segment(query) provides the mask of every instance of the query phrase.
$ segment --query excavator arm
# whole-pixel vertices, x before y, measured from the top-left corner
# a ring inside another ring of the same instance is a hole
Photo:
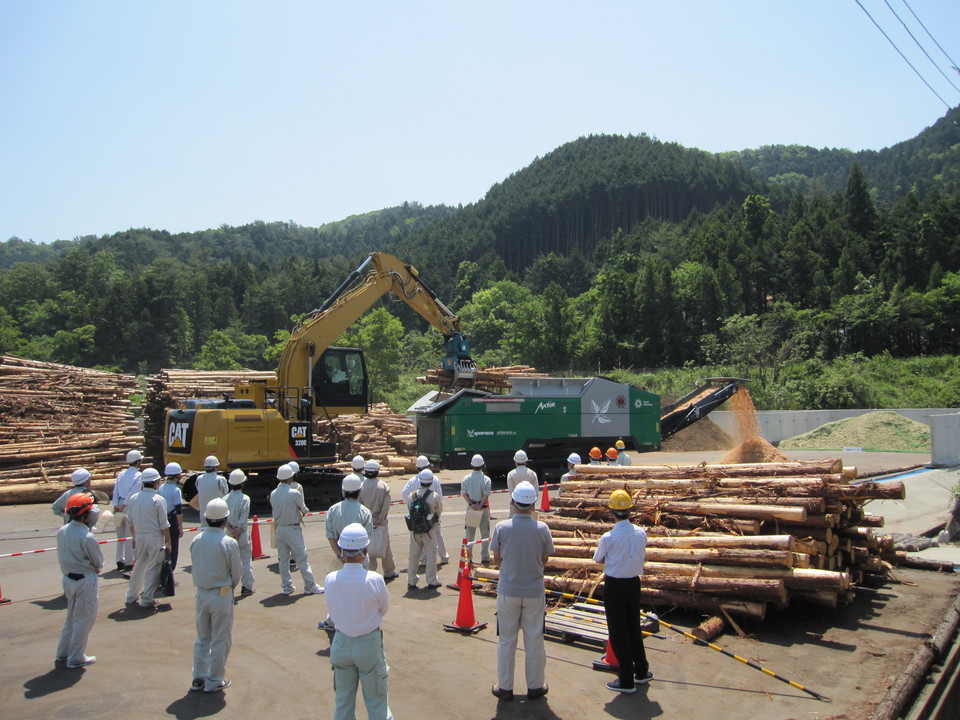
[[[470,356],[469,342],[460,329],[460,318],[444,305],[420,277],[417,269],[389,254],[375,252],[370,254],[358,268],[352,272],[322,306],[314,310],[293,330],[280,360],[277,371],[278,382],[281,388],[295,388],[304,392],[304,399],[313,395],[314,376],[317,361],[332,343],[381,297],[391,292],[408,304],[444,336],[447,354],[443,362],[443,369],[453,371],[455,384],[471,381],[476,373],[476,366]],[[289,417],[291,408],[287,408],[283,413]]]

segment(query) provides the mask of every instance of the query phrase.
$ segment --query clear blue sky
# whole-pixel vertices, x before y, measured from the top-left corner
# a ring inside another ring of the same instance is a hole
[[[778,143],[874,150],[911,138],[942,116],[948,109],[919,79],[853,0],[720,0],[569,2],[562,0],[367,2],[205,0],[153,2],[57,0],[2,0],[0,12],[0,241],[14,236],[41,242],[148,227],[180,232],[264,220],[313,226],[409,201],[452,205],[474,203],[494,184],[566,142],[588,134],[640,134],[716,152]],[[946,101],[956,107],[960,96],[929,63],[882,0],[860,0]],[[949,56],[960,61],[960,1],[907,0]],[[899,0],[888,0],[958,87],[960,78]]]

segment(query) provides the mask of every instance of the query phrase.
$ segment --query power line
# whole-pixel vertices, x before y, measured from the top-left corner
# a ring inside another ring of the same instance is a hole
[[[952,106],[947,103],[943,98],[926,80],[923,76],[897,46],[894,42],[864,7],[859,0],[855,0],[856,3],[899,54],[903,59],[913,70],[921,80],[948,109],[952,109]]]
[[[916,14],[906,0],[902,0],[904,4],[910,11],[913,16],[930,38],[943,54],[950,62],[954,70],[960,72],[960,67],[958,67],[958,63],[952,59],[937,41]]]
[[[889,2],[889,0],[884,0],[885,3],[907,32],[931,63],[951,86],[960,93],[960,90],[943,71],[935,61],[930,56],[925,49],[913,34],[906,24],[892,7]]]

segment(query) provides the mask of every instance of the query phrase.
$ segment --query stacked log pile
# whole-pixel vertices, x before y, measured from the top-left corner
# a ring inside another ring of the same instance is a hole
[[[235,384],[243,382],[263,381],[272,386],[276,386],[276,374],[272,371],[204,371],[173,369],[163,369],[156,374],[148,377],[144,409],[144,432],[147,455],[156,458],[163,458],[163,436],[166,409],[178,407],[182,400],[197,398],[219,398],[233,394]]]
[[[870,574],[883,574],[896,558],[891,546],[873,534],[883,523],[882,517],[865,514],[863,506],[868,499],[902,499],[905,491],[901,482],[851,484],[839,459],[806,463],[789,462],[675,467],[635,467],[578,466],[576,479],[564,483],[559,496],[552,504],[557,513],[540,517],[552,531],[557,550],[546,566],[548,588],[594,596],[603,592],[602,568],[591,560],[600,535],[613,527],[607,501],[612,490],[625,489],[635,502],[634,521],[648,528],[648,546],[643,584],[643,600],[653,606],[680,606],[719,616],[723,611],[762,620],[768,605],[785,606],[797,599],[833,607],[852,598],[851,586]]]
[[[347,459],[359,454],[366,459],[376,459],[381,465],[380,475],[384,477],[399,474],[415,472],[416,432],[412,420],[407,416],[392,412],[386,403],[376,403],[371,406],[367,415],[343,415],[332,421],[320,421],[317,426],[317,434],[322,438],[338,441],[339,455]],[[343,467],[349,467],[349,462],[343,462]]]
[[[509,377],[548,377],[547,374],[537,372],[536,368],[524,365],[512,365],[478,369],[476,377],[469,387],[475,389],[493,393],[500,393],[508,391],[512,388]],[[430,371],[424,376],[417,377],[417,382],[422,384],[437,385],[441,387],[450,387],[453,382],[453,372],[445,370],[436,369]]]
[[[64,365],[26,360],[10,356],[0,356],[0,454],[0,504],[52,501],[71,485],[69,476],[76,467],[86,467],[92,474],[94,489],[109,492],[127,451],[143,444],[130,397],[139,390],[136,377]]]

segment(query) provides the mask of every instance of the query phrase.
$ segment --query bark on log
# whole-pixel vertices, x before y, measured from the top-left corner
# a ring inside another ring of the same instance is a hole
[[[782,579],[788,590],[801,589],[842,591],[850,587],[850,576],[846,573],[815,569],[793,568],[789,569],[767,568],[753,568],[706,565],[699,566],[680,563],[647,562],[644,567],[645,574],[656,575],[689,575],[698,574],[703,577],[737,577],[767,579]]]

